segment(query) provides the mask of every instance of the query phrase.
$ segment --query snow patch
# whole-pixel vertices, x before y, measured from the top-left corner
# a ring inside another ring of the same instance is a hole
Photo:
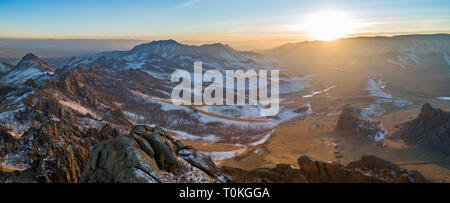
[[[336,88],[335,84],[334,86],[332,86],[321,91],[316,91],[309,95],[304,95],[303,98],[310,98],[317,94],[325,93],[326,92],[334,88],[335,86]]]
[[[369,79],[366,86],[366,89],[369,93],[372,96],[386,98],[390,98],[394,97],[390,94],[383,92],[382,88],[383,89],[384,89],[387,83],[385,81],[381,80],[376,81],[372,79]]]
[[[371,104],[367,107],[362,109],[360,113],[362,115],[360,116],[369,117],[378,117],[382,115],[386,112],[384,108],[381,105],[377,104]]]
[[[225,151],[219,152],[215,151],[211,152],[205,152],[201,151],[201,153],[205,154],[207,156],[211,157],[211,158],[215,163],[219,163],[224,160],[233,158],[234,157],[241,155],[247,151],[247,147],[244,147],[241,149],[229,151]]]
[[[64,106],[73,110],[83,115],[90,115],[94,118],[100,120],[101,118],[102,117],[98,115],[92,111],[75,102],[71,101],[69,101],[59,100],[59,103]]]
[[[450,97],[447,97],[443,96],[441,97],[437,97],[437,99],[441,100],[450,101]]]

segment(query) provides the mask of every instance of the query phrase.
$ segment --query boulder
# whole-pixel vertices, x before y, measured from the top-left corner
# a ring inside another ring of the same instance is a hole
[[[127,136],[120,136],[100,143],[96,145],[88,161],[79,182],[88,183],[156,183],[179,182],[223,182],[224,178],[213,162],[207,157],[190,147],[186,147],[180,142],[175,143],[173,138],[165,133],[161,128],[140,125],[134,127]],[[175,149],[179,150],[177,154]]]
[[[122,136],[120,136],[113,139],[102,142],[97,145],[92,153],[80,179],[80,182],[85,183],[139,183],[146,182],[144,183],[168,182],[157,166],[156,161],[140,148],[139,144],[135,140]]]
[[[177,156],[175,152],[174,145],[168,137],[163,133],[154,132],[153,128],[146,126],[135,126],[131,131],[129,137],[140,137],[146,140],[154,151],[154,156],[158,163],[160,167],[164,168],[171,167],[177,167],[178,163]]]

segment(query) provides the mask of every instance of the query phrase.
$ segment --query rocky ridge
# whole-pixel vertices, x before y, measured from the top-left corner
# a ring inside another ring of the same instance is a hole
[[[9,136],[6,130],[0,131],[3,154],[11,151],[18,150],[20,146],[31,146],[26,150],[26,156],[31,161],[27,170],[8,173],[0,173],[0,182],[36,182],[43,183],[60,182],[73,183],[77,182],[86,183],[200,183],[252,182],[261,183],[271,182],[284,183],[330,183],[334,182],[347,183],[415,183],[426,182],[425,178],[418,172],[404,169],[389,161],[373,156],[364,156],[361,160],[352,162],[345,166],[337,163],[317,161],[304,155],[298,159],[298,168],[285,164],[280,164],[273,168],[262,168],[249,171],[236,168],[226,167],[218,168],[209,157],[189,146],[184,145],[181,141],[176,140],[159,127],[138,125],[133,127],[129,134],[121,135],[109,126],[105,126],[102,130],[98,131],[94,129],[85,134],[77,134],[76,129],[61,129],[57,127],[44,126],[39,129],[30,129],[23,137],[18,140]],[[68,135],[73,138],[71,143],[62,143],[58,135]],[[25,144],[28,138],[33,136],[37,138]]]
[[[188,182],[224,182],[225,178],[220,172],[210,158],[204,155],[191,147],[183,145],[180,141],[175,140],[158,127],[140,126],[135,126],[128,135],[115,137],[116,138],[99,143],[94,149],[79,182],[92,183],[140,182],[151,183]]]
[[[403,127],[391,136],[395,139],[402,139],[406,142],[412,144],[418,144],[427,147],[431,147],[439,150],[446,153],[450,153],[450,112],[446,112],[440,109],[433,108],[430,104],[426,103],[422,107],[421,111],[418,117],[412,120],[401,125]]]
[[[285,164],[279,164],[274,168],[261,168],[250,171],[235,168],[223,167],[222,169],[225,173],[230,175],[232,182],[283,183],[423,183],[427,181],[418,171],[408,171],[389,161],[371,155],[369,156],[363,156],[360,160],[352,162],[345,166],[334,162],[324,162],[315,160],[307,156],[301,156],[298,160],[298,168]]]

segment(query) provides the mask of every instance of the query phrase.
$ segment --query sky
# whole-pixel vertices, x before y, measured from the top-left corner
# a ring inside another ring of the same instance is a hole
[[[0,38],[46,38],[68,39],[72,38],[107,39],[132,39],[145,40],[172,39],[191,44],[213,43],[217,42],[226,43],[242,49],[258,49],[267,48],[285,43],[309,40],[331,40],[342,37],[383,35],[387,36],[403,34],[432,33],[450,33],[450,0],[395,0],[361,1],[346,0],[340,1],[260,0],[166,0],[162,1],[136,0],[53,0],[0,0]]]

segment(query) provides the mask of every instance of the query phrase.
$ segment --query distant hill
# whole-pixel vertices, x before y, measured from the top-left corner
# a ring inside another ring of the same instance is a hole
[[[26,54],[31,52],[43,58],[57,58],[70,57],[79,55],[96,53],[104,51],[121,50],[128,50],[139,44],[146,42],[139,40],[111,39],[16,39],[0,38],[0,58],[20,58]]]
[[[427,66],[450,66],[450,34],[433,34],[431,35],[406,35],[390,37],[367,37],[345,38],[332,41],[308,41],[296,43],[290,43],[268,50],[264,51],[264,54],[276,58],[284,65],[293,67],[304,66],[324,67],[329,66],[352,66],[383,65],[394,66],[402,68],[411,68]]]

